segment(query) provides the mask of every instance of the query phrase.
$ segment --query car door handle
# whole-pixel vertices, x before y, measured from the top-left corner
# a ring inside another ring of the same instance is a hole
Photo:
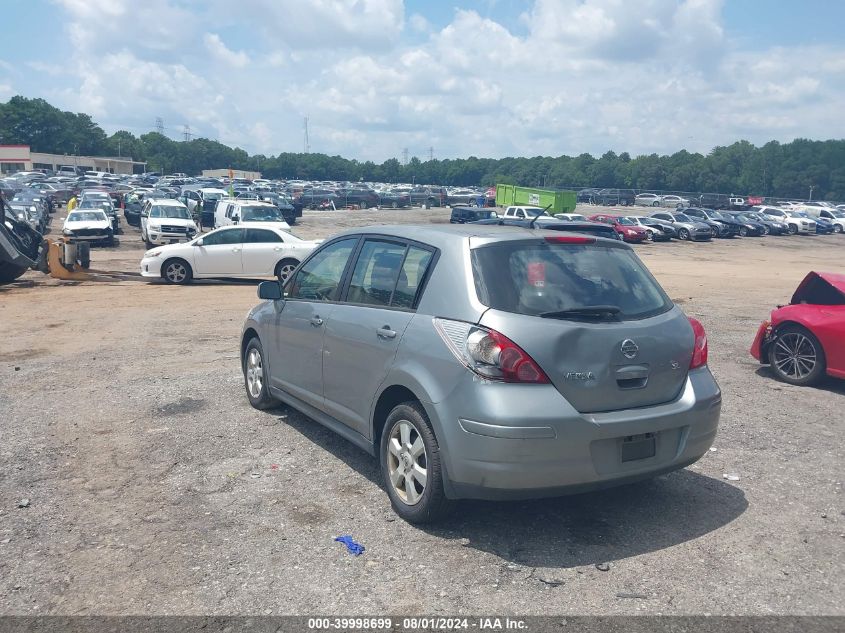
[[[233,248],[232,251],[234,253],[240,252],[241,249],[239,248]]]
[[[319,327],[325,322],[319,316],[315,316],[310,319],[310,321],[311,325],[315,327]]]
[[[380,338],[387,339],[392,339],[396,337],[397,331],[391,330],[389,326],[385,326],[377,330],[377,334]]]
[[[281,248],[283,247],[275,247],[273,250],[277,252],[284,250]]]

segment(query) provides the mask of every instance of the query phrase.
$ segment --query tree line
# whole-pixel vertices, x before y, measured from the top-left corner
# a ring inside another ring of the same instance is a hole
[[[394,182],[464,186],[507,184],[551,188],[611,187],[661,191],[704,192],[806,199],[812,194],[812,199],[845,200],[845,140],[815,141],[801,138],[788,143],[769,142],[759,147],[743,140],[715,148],[706,155],[683,150],[670,155],[653,154],[637,156],[609,151],[598,158],[586,153],[577,156],[437,159],[423,161],[414,156],[404,165],[394,157],[379,164],[317,153],[281,153],[275,156],[255,155],[203,137],[179,142],[155,131],[137,136],[123,129],[109,136],[87,114],[62,111],[43,100],[16,96],[0,106],[0,144],[27,144],[36,152],[76,155],[131,156],[134,160],[147,161],[149,170],[195,174],[204,169],[227,168],[258,171],[268,178]]]

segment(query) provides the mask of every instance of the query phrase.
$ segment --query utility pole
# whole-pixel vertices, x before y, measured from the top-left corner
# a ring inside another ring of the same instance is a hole
[[[184,135],[184,141],[189,141],[191,136],[190,127],[188,124],[185,124],[183,133]]]
[[[155,124],[156,130],[159,134],[164,135],[164,126],[163,119],[160,117],[156,117],[155,122]]]
[[[402,152],[403,160],[403,165],[407,167],[408,161],[408,157],[409,151],[407,147],[403,148]]]
[[[812,185],[810,186],[809,195],[809,201],[812,201],[812,198],[814,187],[815,189],[814,185]]]
[[[429,157],[429,161],[433,161],[434,157],[434,149],[433,147],[429,147],[428,151]]]
[[[121,142],[122,141],[118,140],[118,156],[120,159],[121,155]]]
[[[304,119],[304,153],[310,153],[310,145],[308,125],[309,123],[309,118],[307,115]]]

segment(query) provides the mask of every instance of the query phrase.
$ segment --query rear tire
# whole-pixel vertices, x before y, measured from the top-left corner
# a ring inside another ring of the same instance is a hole
[[[747,237],[748,235],[748,229],[744,226],[740,228],[740,232],[739,233],[741,237]]]
[[[266,357],[263,351],[263,347],[258,337],[253,337],[247,345],[244,354],[242,367],[243,367],[246,394],[251,406],[262,411],[277,406],[278,402],[269,393]]]
[[[843,228],[842,226],[837,224],[838,225],[834,225],[834,232],[839,234],[843,232]]]
[[[289,277],[299,264],[299,261],[292,259],[284,259],[277,264],[274,272],[280,283],[284,284]]]
[[[447,513],[451,505],[444,492],[442,467],[439,446],[427,416],[419,403],[410,401],[395,406],[387,417],[380,443],[380,467],[384,484],[394,510],[402,519],[414,524],[430,523],[437,520]]]
[[[685,240],[685,241],[690,239],[690,234],[687,228],[681,228],[678,232],[678,238],[681,240]]]
[[[796,235],[798,232],[798,228],[795,224],[792,224],[788,225],[788,231],[790,235]]]
[[[190,283],[192,279],[192,270],[189,264],[184,259],[175,258],[166,261],[162,266],[161,271],[162,278],[169,284],[181,285]]]

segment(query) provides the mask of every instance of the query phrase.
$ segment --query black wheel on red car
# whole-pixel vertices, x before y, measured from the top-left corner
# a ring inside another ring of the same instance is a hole
[[[776,332],[776,338],[770,345],[768,350],[769,362],[774,373],[781,380],[790,384],[804,386],[816,384],[825,375],[826,361],[824,351],[819,341],[810,331],[803,327],[795,325],[791,325],[782,328]]]

